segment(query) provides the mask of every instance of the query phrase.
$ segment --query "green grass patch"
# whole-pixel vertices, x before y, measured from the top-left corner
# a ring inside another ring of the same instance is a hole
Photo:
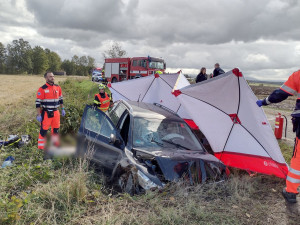
[[[284,158],[285,158],[286,162],[289,164],[293,154],[294,146],[290,146],[292,145],[288,142],[284,140],[278,140],[279,145]]]
[[[79,128],[81,120],[82,115],[86,104],[93,104],[94,97],[99,91],[97,84],[88,80],[79,80],[69,79],[60,84],[64,94],[64,104],[66,112],[66,117],[61,119],[61,127],[60,131],[62,135],[72,134],[76,134]],[[109,88],[106,88],[106,91],[110,94]]]

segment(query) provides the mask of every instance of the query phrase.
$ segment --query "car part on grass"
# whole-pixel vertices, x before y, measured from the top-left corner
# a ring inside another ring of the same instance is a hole
[[[177,154],[173,152],[169,151],[164,151],[158,152],[153,153],[153,158],[146,157],[142,154],[136,153],[137,157],[140,163],[146,167],[148,174],[154,175],[161,181],[160,185],[156,183],[157,186],[163,187],[165,182],[176,182],[180,180],[184,180],[191,185],[208,182],[224,181],[226,177],[226,167],[212,156],[206,153],[202,153],[200,154],[194,151],[186,150],[188,151],[182,151]]]
[[[215,161],[210,155],[202,154],[204,156],[199,156],[194,152],[182,153],[177,155],[173,153],[169,154],[158,152],[152,155],[138,154],[141,153],[146,153],[142,150],[134,150],[137,154],[131,155],[130,151],[125,149],[125,153],[130,161],[126,168],[119,168],[124,171],[118,179],[118,184],[121,190],[132,195],[141,193],[142,190],[150,190],[164,187],[166,182],[176,182],[183,181],[191,185],[194,185],[207,182],[217,182],[224,181],[227,177],[225,170],[226,167],[221,163]],[[131,167],[131,169],[127,169]]]
[[[131,168],[131,169],[121,174],[121,175],[118,179],[118,184],[121,191],[127,193],[131,195],[138,194],[141,192],[138,181],[137,176],[137,172],[136,168],[132,167]]]
[[[152,189],[155,188],[159,188],[159,186],[150,180],[144,173],[139,170],[138,169],[138,173],[137,171],[139,185],[146,190]]]
[[[7,139],[5,140],[0,140],[0,148],[3,147],[13,146],[22,147],[24,145],[28,144],[31,139],[30,135],[20,135],[22,136],[14,135],[9,135]]]

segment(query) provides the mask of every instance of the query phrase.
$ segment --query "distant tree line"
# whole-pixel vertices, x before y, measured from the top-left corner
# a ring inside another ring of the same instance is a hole
[[[17,40],[13,40],[11,44],[7,44],[6,48],[0,41],[0,73],[5,74],[41,74],[47,71],[65,71],[67,75],[79,75],[84,76],[88,75],[95,66],[95,58],[88,56],[80,56],[74,55],[70,60],[66,59],[62,61],[60,56],[56,52],[52,51],[48,48],[44,49],[40,46],[36,46],[32,48],[28,41],[26,41],[22,39]]]

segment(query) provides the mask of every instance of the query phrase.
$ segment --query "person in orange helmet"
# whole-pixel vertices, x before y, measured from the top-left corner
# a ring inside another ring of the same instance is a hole
[[[63,98],[61,89],[60,85],[54,84],[54,74],[51,72],[46,72],[44,75],[46,82],[43,86],[38,89],[36,97],[36,106],[37,116],[36,118],[41,124],[38,140],[38,149],[45,150],[46,140],[46,134],[51,125],[51,138],[52,142],[55,146],[59,146],[59,135],[58,135],[60,124],[60,114],[58,109],[61,105],[61,110],[62,116],[66,115],[63,104]]]
[[[256,102],[259,107],[267,105],[273,103],[277,103],[282,101],[286,99],[290,96],[296,95],[297,97],[295,108],[292,114],[291,113],[293,124],[293,130],[296,134],[295,144],[293,153],[288,174],[286,178],[286,187],[283,189],[282,194],[287,201],[291,203],[297,203],[296,196],[298,193],[297,187],[298,188],[300,184],[300,145],[299,141],[300,137],[300,70],[293,73],[283,85],[272,93],[266,98],[262,100],[259,100]]]

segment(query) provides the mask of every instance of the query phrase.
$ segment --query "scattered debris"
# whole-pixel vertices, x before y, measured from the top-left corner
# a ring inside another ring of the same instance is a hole
[[[7,139],[5,140],[0,140],[0,148],[5,147],[12,146],[14,145],[18,147],[22,147],[24,145],[28,144],[31,138],[30,135],[20,135],[22,136],[16,135],[9,135]]]
[[[2,168],[9,167],[7,166],[12,166],[12,162],[15,160],[14,157],[10,156],[6,158],[1,167]]]

